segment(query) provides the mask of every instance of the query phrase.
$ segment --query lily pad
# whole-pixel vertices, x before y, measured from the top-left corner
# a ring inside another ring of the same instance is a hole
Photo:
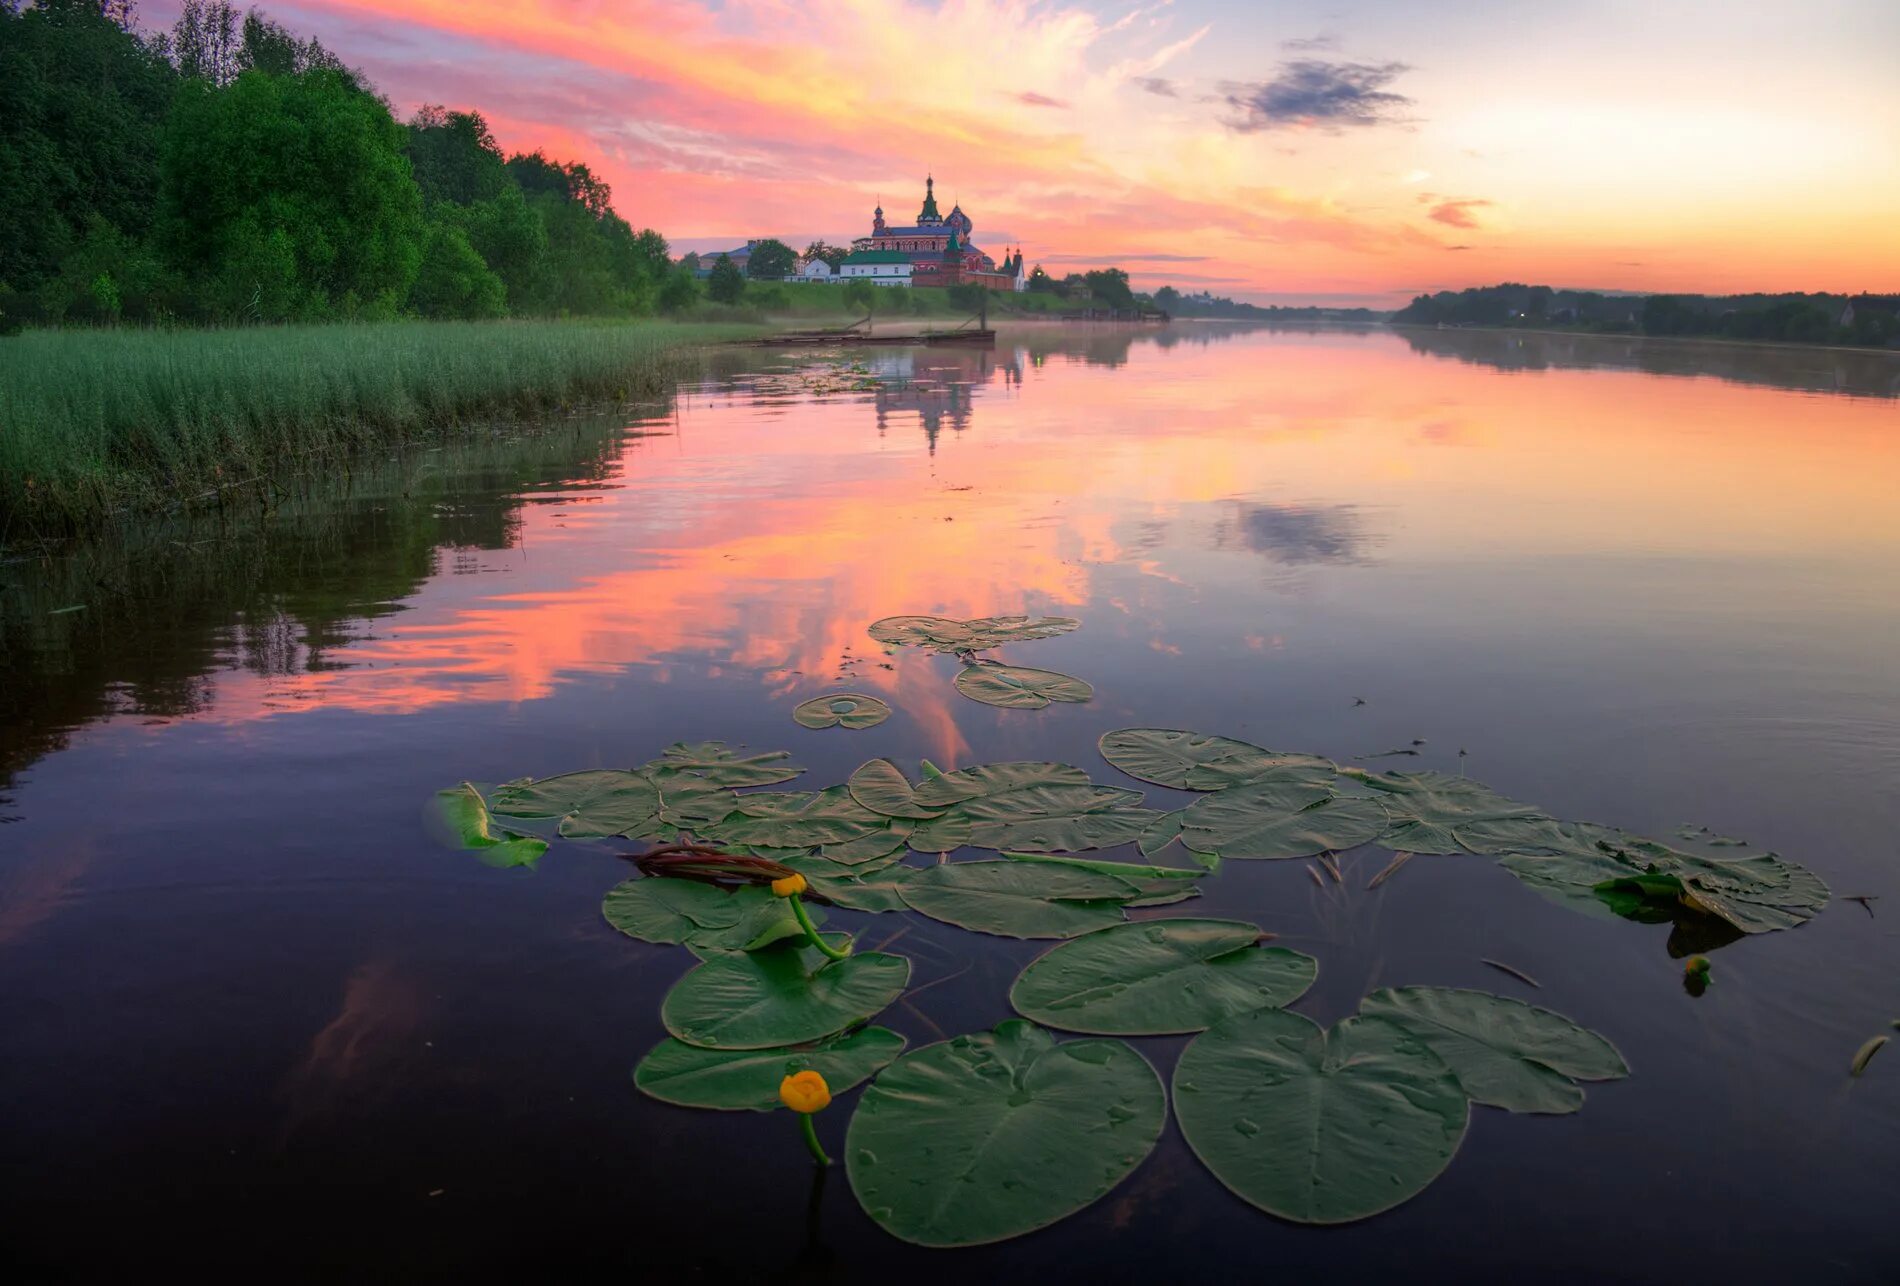
[[[766,950],[721,955],[705,960],[677,982],[662,1002],[662,1020],[669,1033],[686,1044],[713,1049],[759,1049],[819,1040],[867,1019],[893,1002],[907,986],[911,966],[906,958],[871,951],[831,962],[814,948],[784,943]]]
[[[660,794],[654,783],[641,773],[618,770],[588,770],[497,788],[490,802],[493,811],[506,815],[532,818],[559,817],[558,832],[568,838],[645,835],[660,825]]]
[[[955,685],[963,694],[985,704],[1011,709],[1042,709],[1053,702],[1080,703],[1089,701],[1093,695],[1093,688],[1082,680],[1053,671],[995,664],[969,665],[956,676]]]
[[[951,862],[915,871],[899,889],[908,906],[934,919],[977,931],[1014,938],[1069,938],[1122,921],[1122,903],[1139,895],[1131,886],[1113,877],[1059,866],[1008,861]]]
[[[1453,854],[1469,851],[1459,837],[1460,830],[1476,835],[1507,821],[1523,822],[1549,820],[1541,809],[1514,801],[1473,780],[1438,772],[1427,771],[1412,773],[1355,774],[1367,786],[1381,793],[1391,824],[1380,843],[1395,850],[1426,854]]]
[[[772,1111],[780,1106],[779,1085],[784,1077],[806,1069],[821,1072],[832,1095],[839,1095],[879,1072],[905,1049],[905,1038],[883,1027],[866,1027],[810,1045],[752,1050],[711,1050],[688,1045],[669,1037],[658,1044],[634,1069],[636,1087],[653,1098],[682,1106],[720,1110]]]
[[[1377,990],[1361,1002],[1361,1015],[1393,1022],[1419,1037],[1445,1062],[1472,1101],[1524,1113],[1570,1113],[1582,1106],[1583,1093],[1573,1082],[1613,1080],[1627,1076],[1629,1069],[1609,1041],[1552,1011],[1480,991],[1428,987]]]
[[[917,786],[913,796],[918,804],[928,807],[941,808],[979,797],[1041,785],[1071,784],[1090,785],[1088,774],[1081,769],[1065,764],[1046,762],[1003,762],[976,766],[934,776]]]
[[[854,693],[844,693],[804,701],[794,708],[793,719],[804,727],[815,729],[838,727],[855,730],[870,728],[884,722],[891,714],[890,706],[877,697]]]
[[[471,784],[465,783],[457,787],[437,793],[436,810],[447,830],[451,844],[460,850],[477,852],[485,864],[500,868],[533,866],[549,846],[545,840],[512,832],[495,824],[483,795]]]
[[[852,796],[865,809],[886,817],[913,820],[929,820],[939,815],[943,809],[918,802],[915,788],[896,765],[885,759],[875,759],[867,762],[854,771],[846,785]]]
[[[1015,643],[1057,636],[1078,628],[1080,622],[1074,618],[1011,616],[980,618],[965,621],[933,616],[897,616],[880,619],[869,627],[871,638],[890,646],[918,646],[942,653],[980,651]]]
[[[1060,1043],[1030,1023],[1012,1019],[988,1033],[961,1036],[908,1053],[887,1067],[864,1093],[847,1131],[845,1151],[850,1182],[861,1205],[877,1223],[901,1240],[932,1247],[969,1246],[1005,1240],[1057,1222],[1105,1196],[1149,1155],[1165,1123],[1165,1097],[1158,1077],[1146,1060],[1121,1041],[1088,1040]]]
[[[816,792],[762,792],[736,796],[734,810],[707,833],[712,837],[730,844],[779,848],[807,848],[823,844],[842,844],[889,830],[889,820],[860,806],[843,785]]]
[[[956,805],[951,814],[970,823],[968,843],[991,848],[1061,852],[1106,848],[1134,841],[1159,815],[1141,807],[1141,793],[1091,785],[1039,785],[981,797]]]
[[[1166,919],[1116,925],[1056,946],[1024,969],[1009,992],[1012,1005],[1019,1013],[1047,1026],[1078,1032],[1127,1035],[1154,1035],[1200,1031],[1231,1014],[1292,1003],[1309,988],[1318,971],[1314,958],[1282,948],[1261,946],[1262,930],[1249,922],[1207,919]]]
[[[1302,1016],[1283,1009],[1261,1009],[1226,1018],[1193,1040],[1178,1060],[1172,1081],[1176,1115],[1189,1146],[1225,1186],[1250,1203],[1283,1219],[1306,1224],[1336,1224],[1366,1218],[1402,1203],[1424,1189],[1447,1167],[1463,1139],[1470,1103],[1452,1071],[1423,1041],[1395,1024],[1368,1018],[1347,1018],[1328,1032]]]
[[[1314,787],[1271,780],[1229,787],[1194,802],[1182,814],[1182,840],[1192,849],[1218,852],[1224,858],[1290,859],[1352,848],[1377,838],[1387,827],[1386,815],[1378,800],[1324,795],[1312,799]]]
[[[1272,751],[1243,741],[1173,729],[1131,728],[1104,733],[1097,744],[1106,761],[1136,779],[1177,789],[1214,790],[1271,776],[1284,780],[1308,779],[1318,786],[1329,786],[1337,770],[1331,761],[1313,755]]]
[[[695,775],[716,786],[735,788],[779,784],[800,775],[804,769],[792,763],[788,752],[780,751],[747,756],[720,742],[676,743],[665,750],[648,768]]]
[[[608,923],[621,932],[647,942],[723,950],[755,950],[782,940],[803,937],[803,931],[788,903],[760,886],[744,886],[731,891],[698,881],[658,877],[640,877],[625,881],[607,893],[601,908]],[[822,917],[822,909],[810,908],[815,922]]]

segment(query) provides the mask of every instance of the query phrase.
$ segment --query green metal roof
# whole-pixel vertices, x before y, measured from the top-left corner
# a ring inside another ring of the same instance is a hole
[[[911,256],[903,252],[887,250],[867,250],[853,252],[844,259],[844,264],[890,264],[911,262]]]

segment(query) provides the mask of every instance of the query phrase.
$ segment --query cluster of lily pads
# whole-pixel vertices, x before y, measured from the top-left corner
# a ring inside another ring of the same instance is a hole
[[[1042,709],[1053,703],[1083,703],[1092,699],[1094,689],[1085,681],[1054,671],[1011,665],[978,654],[1001,646],[1058,636],[1076,629],[1080,622],[1070,617],[1032,617],[1018,615],[961,620],[932,616],[892,616],[875,621],[869,628],[870,636],[889,647],[920,647],[936,653],[957,655],[964,667],[953,682],[962,694],[985,704],[1012,709]]]
[[[1152,809],[1141,791],[1099,784],[1074,765],[1015,761],[909,775],[887,759],[867,761],[842,784],[817,791],[768,791],[800,774],[785,753],[747,754],[718,743],[673,746],[640,766],[443,791],[442,804],[463,844],[496,865],[532,864],[554,838],[640,841],[642,874],[613,887],[602,906],[609,924],[640,941],[683,946],[700,959],[663,999],[666,1039],[639,1062],[634,1082],[651,1097],[698,1109],[811,1111],[868,1080],[845,1133],[850,1185],[870,1217],[898,1237],[931,1247],[977,1244],[1019,1235],[1066,1217],[1107,1193],[1149,1155],[1172,1108],[1188,1145],[1224,1185],[1255,1206],[1291,1222],[1336,1223],[1367,1217],[1414,1197],[1451,1162],[1473,1103],[1533,1114],[1577,1111],[1584,1083],[1627,1075],[1609,1042],[1554,1012],[1483,992],[1421,986],[1379,990],[1329,1030],[1288,1009],[1313,983],[1318,964],[1243,921],[1129,913],[1190,900],[1226,860],[1320,858],[1368,843],[1411,854],[1481,854],[1561,902],[1633,917],[1706,916],[1745,934],[1795,926],[1826,903],[1826,887],[1806,869],[1770,854],[1725,860],[1686,853],[1606,827],[1562,821],[1459,776],[1345,769],[1328,760],[1185,731],[1135,727],[1102,736],[1102,756],[1130,779],[1200,795],[1182,808]],[[1059,943],[1019,973],[1008,996],[1019,1018],[907,1052],[903,1036],[870,1022],[907,992],[910,960],[821,930],[826,906],[873,913],[914,913],[977,932]],[[904,620],[886,631],[949,651],[995,635],[990,623]],[[1153,1065],[1122,1037],[1193,1034],[1165,1089]],[[1144,861],[1092,856],[1130,845]],[[1159,863],[1178,846],[1191,865]]]

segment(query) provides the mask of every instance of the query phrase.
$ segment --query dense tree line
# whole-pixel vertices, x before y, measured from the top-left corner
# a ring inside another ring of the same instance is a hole
[[[1419,296],[1392,318],[1402,324],[1484,326],[1571,327],[1602,332],[1878,347],[1900,344],[1900,297],[1867,295],[1786,294],[1630,296],[1566,290],[1515,283]]]
[[[170,32],[147,33],[136,24],[132,0],[0,0],[0,325],[180,320],[271,321],[415,316],[468,318],[521,314],[646,314],[689,306],[699,293],[691,273],[674,267],[659,233],[635,230],[613,210],[609,187],[586,167],[533,153],[504,156],[480,114],[425,107],[404,124],[366,81],[313,39],[302,40],[255,9],[242,14],[226,0],[188,0]]]

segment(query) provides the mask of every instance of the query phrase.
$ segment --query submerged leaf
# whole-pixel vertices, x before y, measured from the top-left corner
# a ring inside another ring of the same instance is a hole
[[[1082,680],[1053,671],[995,664],[969,665],[956,676],[955,685],[959,691],[977,701],[994,706],[1019,709],[1042,709],[1053,702],[1080,703],[1089,701],[1093,695],[1093,688]]]
[[[830,962],[814,948],[781,944],[766,950],[714,956],[691,970],[669,991],[662,1005],[662,1020],[669,1033],[686,1044],[713,1049],[758,1049],[817,1040],[870,1018],[900,996],[909,979],[910,961],[899,956],[870,952]]]
[[[1165,1099],[1159,1078],[1146,1060],[1121,1041],[1088,1040],[1059,1043],[1030,1023],[1012,1019],[989,1033],[961,1036],[908,1053],[885,1069],[865,1092],[846,1132],[848,1178],[860,1203],[877,1223],[902,1240],[926,1246],[969,1246],[1004,1240],[1055,1223],[1103,1197],[1147,1157],[1165,1122]]]
[[[1392,824],[1380,842],[1396,850],[1424,854],[1451,854],[1469,851],[1460,837],[1460,831],[1476,836],[1505,822],[1537,822],[1550,820],[1541,809],[1509,799],[1470,779],[1432,771],[1356,774],[1365,785],[1381,793]]]
[[[688,1045],[669,1037],[649,1052],[633,1071],[636,1087],[655,1099],[683,1106],[720,1110],[772,1111],[780,1106],[779,1087],[784,1076],[813,1069],[823,1075],[832,1095],[840,1094],[872,1076],[901,1053],[907,1041],[901,1035],[881,1027],[867,1027],[810,1045],[737,1051],[711,1050]]]
[[[1001,861],[951,862],[915,871],[899,889],[907,905],[932,918],[972,930],[1016,938],[1070,938],[1123,920],[1122,904],[1140,894],[1131,885],[1112,877],[1056,865]]]
[[[793,711],[793,719],[804,727],[815,729],[838,727],[855,730],[873,727],[889,719],[891,708],[877,697],[854,693],[844,693],[809,700],[799,704]]]
[[[1270,780],[1229,787],[1194,802],[1182,814],[1182,840],[1192,849],[1218,852],[1224,858],[1289,859],[1356,847],[1377,837],[1386,828],[1386,816],[1378,800],[1313,794],[1321,788]]]
[[[965,621],[933,616],[897,616],[880,619],[869,627],[871,638],[890,646],[919,646],[943,653],[987,650],[1007,644],[1057,636],[1075,630],[1081,622],[1073,618],[1012,616],[980,618]]]
[[[1011,989],[1010,1000],[1018,1012],[1048,1026],[1079,1032],[1130,1035],[1152,1035],[1199,1031],[1236,1012],[1290,1004],[1309,988],[1318,970],[1313,958],[1287,949],[1259,946],[1263,931],[1251,923],[1210,919],[1167,919],[1117,925],[1056,946],[1025,968]]]
[[[1098,744],[1103,757],[1118,769],[1139,780],[1179,789],[1214,790],[1271,776],[1284,781],[1307,779],[1320,786],[1328,786],[1337,772],[1332,762],[1313,755],[1271,751],[1240,740],[1170,729],[1132,728],[1104,733]]]
[[[1390,1022],[1349,1017],[1328,1032],[1296,1013],[1280,1009],[1261,1009],[1224,1019],[1192,1041],[1177,1062],[1172,1087],[1177,1120],[1190,1147],[1224,1185],[1253,1205],[1291,1222],[1332,1225],[1369,1217],[1408,1200],[1429,1185],[1448,1165],[1463,1139],[1469,1112],[1468,1099],[1448,1067],[1423,1042]]]
[[[451,845],[461,850],[478,852],[483,863],[500,868],[534,865],[549,846],[545,840],[518,834],[495,825],[486,801],[472,784],[464,783],[458,787],[438,792],[435,798],[437,814],[447,829]]]
[[[1427,987],[1376,990],[1361,1003],[1361,1015],[1396,1023],[1424,1041],[1448,1065],[1467,1095],[1476,1102],[1524,1113],[1570,1113],[1581,1107],[1584,1093],[1572,1082],[1620,1079],[1629,1073],[1623,1059],[1607,1040],[1552,1011],[1481,991]]]
[[[805,770],[790,762],[789,753],[782,751],[743,756],[721,742],[676,743],[663,751],[661,757],[645,767],[695,775],[714,785],[733,788],[779,784],[799,775]]]

